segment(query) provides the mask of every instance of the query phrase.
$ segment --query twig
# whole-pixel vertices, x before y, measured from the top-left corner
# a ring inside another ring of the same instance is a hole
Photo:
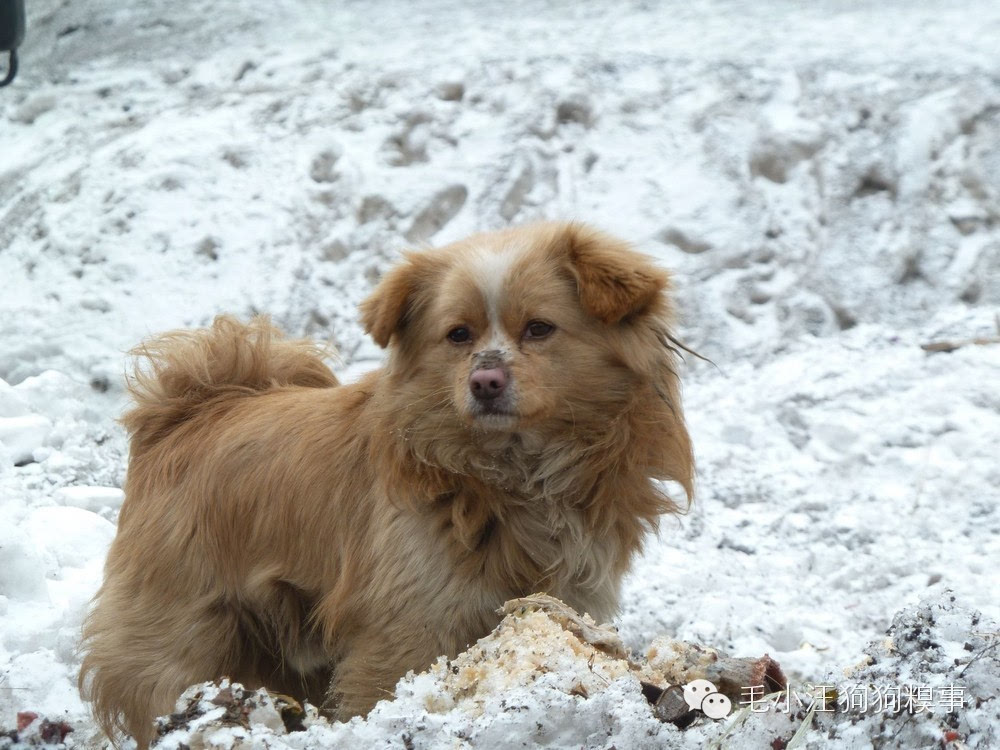
[[[974,345],[983,345],[996,344],[1000,343],[1000,337],[983,337],[956,341],[938,341],[921,344],[922,349],[930,353],[946,353],[951,352],[965,346]]]
[[[974,654],[958,674],[958,677],[962,677],[967,669],[982,658],[995,649],[1000,645],[1000,640],[988,644],[979,651]]]
[[[929,342],[921,345],[922,349],[930,353],[947,353],[962,347],[972,345],[987,345],[1000,343],[1000,313],[995,316],[995,324],[997,329],[998,335],[989,337],[978,337],[970,339],[958,340],[953,341],[945,340]]]
[[[802,722],[787,744],[785,750],[792,750],[804,744],[809,730],[813,721],[819,702],[818,700],[813,702]]]

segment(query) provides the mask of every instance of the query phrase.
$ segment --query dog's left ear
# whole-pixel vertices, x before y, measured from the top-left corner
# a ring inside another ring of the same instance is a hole
[[[387,347],[392,336],[399,333],[427,300],[430,283],[437,272],[437,264],[428,252],[411,252],[404,255],[405,260],[386,274],[373,291],[360,305],[361,321],[366,331],[381,348]]]
[[[556,245],[565,255],[569,269],[576,281],[581,303],[585,311],[608,324],[618,323],[626,318],[667,309],[668,302],[663,292],[669,288],[670,280],[667,272],[657,267],[645,256],[633,250],[627,243],[581,224],[556,225]]]

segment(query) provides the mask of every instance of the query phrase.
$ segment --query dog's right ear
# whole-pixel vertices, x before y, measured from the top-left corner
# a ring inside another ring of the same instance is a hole
[[[381,348],[387,347],[393,334],[401,330],[414,316],[420,307],[429,301],[429,290],[439,270],[439,265],[430,253],[411,252],[404,254],[403,262],[391,269],[382,279],[371,294],[360,304],[361,320],[366,331]]]

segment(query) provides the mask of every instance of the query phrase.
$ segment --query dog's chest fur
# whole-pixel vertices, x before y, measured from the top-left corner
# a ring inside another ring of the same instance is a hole
[[[530,435],[495,436],[466,444],[460,454],[433,457],[462,471],[454,475],[457,489],[442,496],[433,509],[449,533],[445,553],[469,587],[494,592],[491,605],[499,606],[504,600],[544,590],[602,621],[611,617],[616,607],[619,581],[624,560],[631,552],[614,533],[600,533],[592,527],[584,510],[588,489],[579,473],[578,451],[570,450],[570,446],[547,442]]]
[[[536,592],[547,592],[603,623],[613,617],[617,606],[621,550],[613,536],[598,538],[584,531],[582,515],[575,511],[558,512],[559,527],[553,526],[553,514],[545,507],[514,506],[502,519],[494,519],[477,545],[467,548],[454,537],[428,532],[428,526],[405,513],[398,517],[396,531],[405,529],[406,544],[395,546],[397,574],[383,578],[394,582],[394,591],[384,592],[393,599],[405,597],[427,617],[428,631],[438,633],[442,652],[453,655],[487,633],[501,620],[498,611],[505,601]]]

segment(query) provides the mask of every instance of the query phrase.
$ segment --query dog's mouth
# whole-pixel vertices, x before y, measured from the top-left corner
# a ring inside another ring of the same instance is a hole
[[[501,416],[517,416],[516,411],[507,404],[503,403],[489,402],[475,404],[474,416],[490,416],[494,415]]]
[[[474,427],[482,429],[508,429],[516,424],[519,418],[519,414],[507,405],[488,403],[486,404],[477,404],[471,411],[469,415]]]

